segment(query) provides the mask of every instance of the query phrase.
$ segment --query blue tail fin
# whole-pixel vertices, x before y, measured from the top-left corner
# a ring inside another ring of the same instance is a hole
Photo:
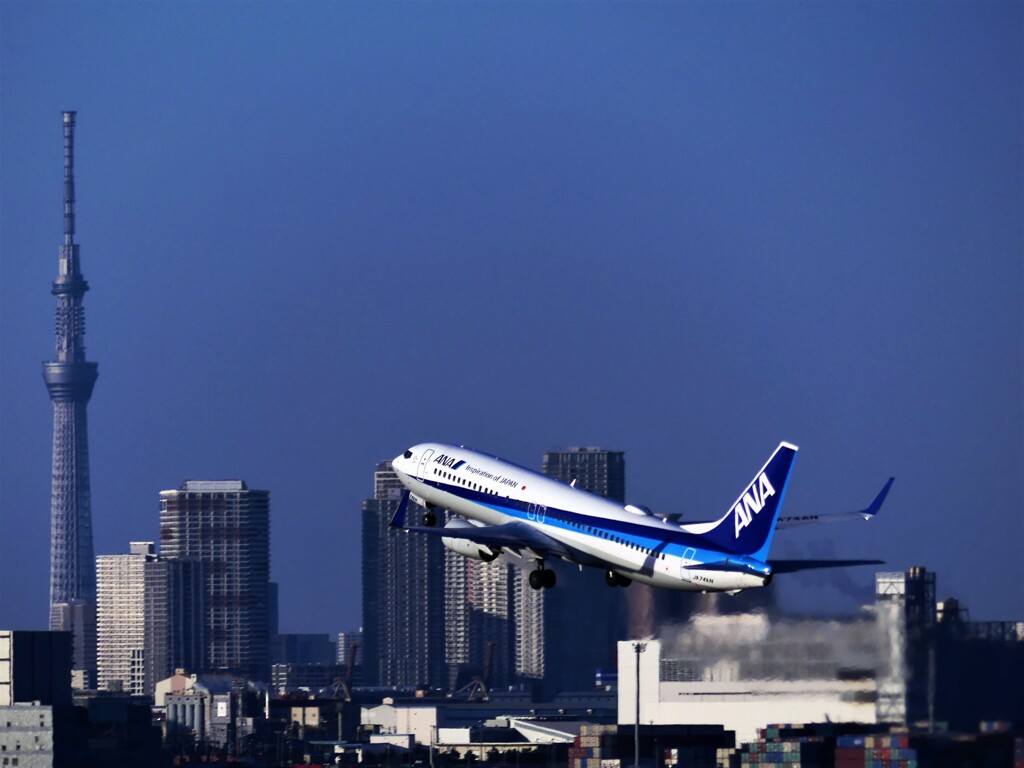
[[[769,550],[797,451],[797,446],[783,442],[779,446],[725,515],[703,536],[709,543],[726,552],[765,561]]]

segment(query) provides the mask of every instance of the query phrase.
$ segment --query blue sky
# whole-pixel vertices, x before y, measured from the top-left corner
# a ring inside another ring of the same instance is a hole
[[[272,572],[281,587],[283,631],[330,632],[359,626],[359,502],[372,491],[373,464],[425,439],[464,443],[536,467],[547,448],[595,444],[626,451],[629,500],[695,520],[718,517],[781,439],[802,447],[786,502],[788,514],[850,510],[867,503],[890,474],[898,477],[882,517],[870,524],[780,533],[774,554],[882,557],[893,571],[920,564],[937,571],[939,596],[957,595],[978,619],[1024,619],[1024,516],[1024,7],[1019,3],[332,3],[4,2],[0,20],[0,626],[43,627],[47,614],[51,410],[39,366],[53,355],[53,281],[61,237],[62,109],[77,109],[78,236],[86,279],[87,353],[101,370],[89,411],[96,553],[125,552],[129,541],[157,538],[158,493],[187,479],[239,477],[272,493]],[[848,610],[871,595],[871,570],[835,578],[791,577],[772,586],[792,610]]]

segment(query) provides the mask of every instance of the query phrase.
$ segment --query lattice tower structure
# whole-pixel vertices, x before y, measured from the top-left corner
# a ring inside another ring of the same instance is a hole
[[[54,409],[51,512],[50,629],[74,631],[74,667],[92,672],[95,668],[95,633],[88,617],[95,612],[96,588],[93,546],[86,409],[98,374],[97,363],[85,361],[85,319],[82,301],[89,285],[81,274],[79,246],[75,241],[74,134],[77,113],[67,110],[63,115],[64,147],[64,241],[60,247],[58,278],[53,282],[51,292],[57,299],[56,322],[56,359],[43,363],[43,375]],[[75,612],[87,616],[84,623],[68,619]]]

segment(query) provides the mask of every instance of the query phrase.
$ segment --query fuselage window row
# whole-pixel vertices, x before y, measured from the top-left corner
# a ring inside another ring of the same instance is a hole
[[[557,510],[553,516],[557,519],[565,520],[570,527],[578,529],[586,533],[600,537],[655,556],[659,559],[664,559],[665,552],[656,553],[653,549],[641,546],[627,541],[623,538],[613,535],[605,531],[569,518],[567,513]],[[489,492],[480,484],[474,483],[448,472],[441,471],[436,467],[432,467],[432,474],[462,485],[472,490],[482,492]]]

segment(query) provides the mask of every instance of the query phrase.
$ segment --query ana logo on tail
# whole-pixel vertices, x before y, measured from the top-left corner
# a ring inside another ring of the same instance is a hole
[[[774,495],[775,491],[763,471],[758,478],[751,485],[734,508],[735,538],[739,538],[741,531],[751,523],[754,515],[761,511],[768,498]]]

